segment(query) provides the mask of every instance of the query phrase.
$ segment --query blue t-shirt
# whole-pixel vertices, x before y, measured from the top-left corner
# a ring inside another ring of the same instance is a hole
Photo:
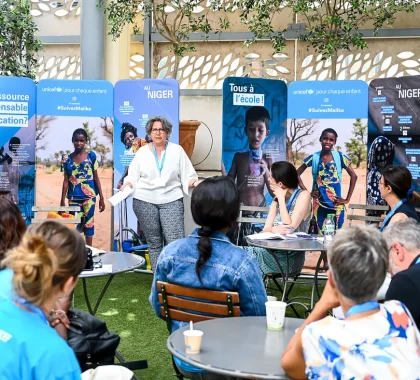
[[[12,293],[13,291],[12,286],[13,272],[10,268],[6,268],[2,270],[0,270],[0,300],[5,299],[11,299]]]
[[[36,380],[81,380],[81,371],[74,353],[65,340],[60,337],[56,331],[47,324],[46,320],[36,313],[22,309],[9,300],[0,300],[0,379],[5,380],[27,379]]]

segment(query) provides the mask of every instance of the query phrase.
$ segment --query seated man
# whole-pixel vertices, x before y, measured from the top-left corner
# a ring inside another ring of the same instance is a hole
[[[363,226],[359,225],[339,230],[328,250],[328,260],[330,267],[327,283],[321,298],[309,316],[290,341],[283,355],[281,364],[287,374],[294,379],[396,379],[418,379],[420,365],[420,334],[406,307],[398,301],[387,301],[381,305],[374,299],[385,278],[389,264],[389,254],[385,239],[379,231],[372,226]],[[340,320],[330,316],[326,316],[329,310],[339,305],[343,308],[345,319]]]
[[[388,290],[386,294],[386,300],[397,300],[403,303],[407,307],[418,327],[420,330],[420,224],[413,219],[408,218],[389,225],[384,231],[384,236],[390,250],[390,270],[393,276]]]

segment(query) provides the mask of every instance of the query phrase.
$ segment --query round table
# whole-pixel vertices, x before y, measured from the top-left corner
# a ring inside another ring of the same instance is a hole
[[[82,280],[84,295],[88,309],[90,314],[95,315],[103,297],[113,278],[117,274],[127,272],[139,268],[145,264],[145,260],[143,257],[123,252],[119,252],[109,251],[102,255],[93,258],[94,262],[101,261],[102,265],[112,265],[112,272],[88,271],[83,271],[79,276]],[[103,276],[110,276],[99,296],[94,308],[92,308],[88,295],[86,283],[86,278],[100,277]]]
[[[188,326],[177,330],[168,337],[167,346],[170,352],[178,358],[192,365],[210,372],[238,378],[267,379],[288,379],[280,364],[281,358],[286,347],[297,329],[302,323],[303,319],[286,318],[284,329],[280,331],[271,331],[266,328],[266,317],[240,317],[236,318],[223,318],[210,320],[194,324],[194,328],[204,332],[200,354],[187,354],[185,350],[183,331],[189,328]]]
[[[318,234],[312,239],[295,239],[285,240],[277,239],[255,240],[246,238],[249,245],[266,249],[268,252],[273,251],[320,251],[321,253],[318,259],[313,280],[313,285],[311,295],[311,302],[310,309],[313,309],[314,303],[315,289],[319,299],[320,295],[318,284],[318,276],[323,255],[327,252],[327,246],[317,240]],[[289,275],[288,271],[289,269],[289,258],[287,254],[286,258],[286,271],[284,274],[281,265],[275,254],[273,256],[279,267],[279,273],[282,277],[286,288]],[[274,279],[275,284],[283,294],[282,301],[287,301],[288,292],[287,294],[285,289],[283,290],[278,282]],[[292,305],[292,309],[297,316],[298,314]],[[297,303],[303,305],[303,304],[299,302]]]
[[[145,260],[143,257],[123,252],[109,251],[102,255],[94,257],[92,261],[96,262],[101,261],[102,265],[112,265],[112,272],[88,271],[83,271],[79,276],[82,280],[84,295],[88,310],[91,315],[95,315],[106,291],[116,274],[123,273],[139,268],[145,264]],[[104,276],[110,276],[101,292],[93,309],[92,309],[88,294],[86,280],[88,278],[101,277]],[[115,355],[120,362],[120,363],[133,364],[136,366],[132,369],[141,369],[148,368],[147,360],[143,360],[134,362],[127,363],[123,355],[116,351]],[[139,379],[135,376],[133,376],[134,379]]]

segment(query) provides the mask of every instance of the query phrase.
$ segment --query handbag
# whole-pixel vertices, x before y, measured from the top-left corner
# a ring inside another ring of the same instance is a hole
[[[82,372],[100,365],[109,365],[114,364],[114,357],[120,341],[120,337],[116,334],[108,330],[105,322],[86,312],[76,309],[71,309],[67,312],[70,323],[70,327],[68,331],[68,343],[75,353],[78,361],[81,368]]]

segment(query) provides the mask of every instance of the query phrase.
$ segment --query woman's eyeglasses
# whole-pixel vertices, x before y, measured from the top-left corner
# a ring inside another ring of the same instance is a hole
[[[161,128],[157,129],[152,129],[151,133],[152,132],[154,134],[160,134],[165,132],[165,129]]]

